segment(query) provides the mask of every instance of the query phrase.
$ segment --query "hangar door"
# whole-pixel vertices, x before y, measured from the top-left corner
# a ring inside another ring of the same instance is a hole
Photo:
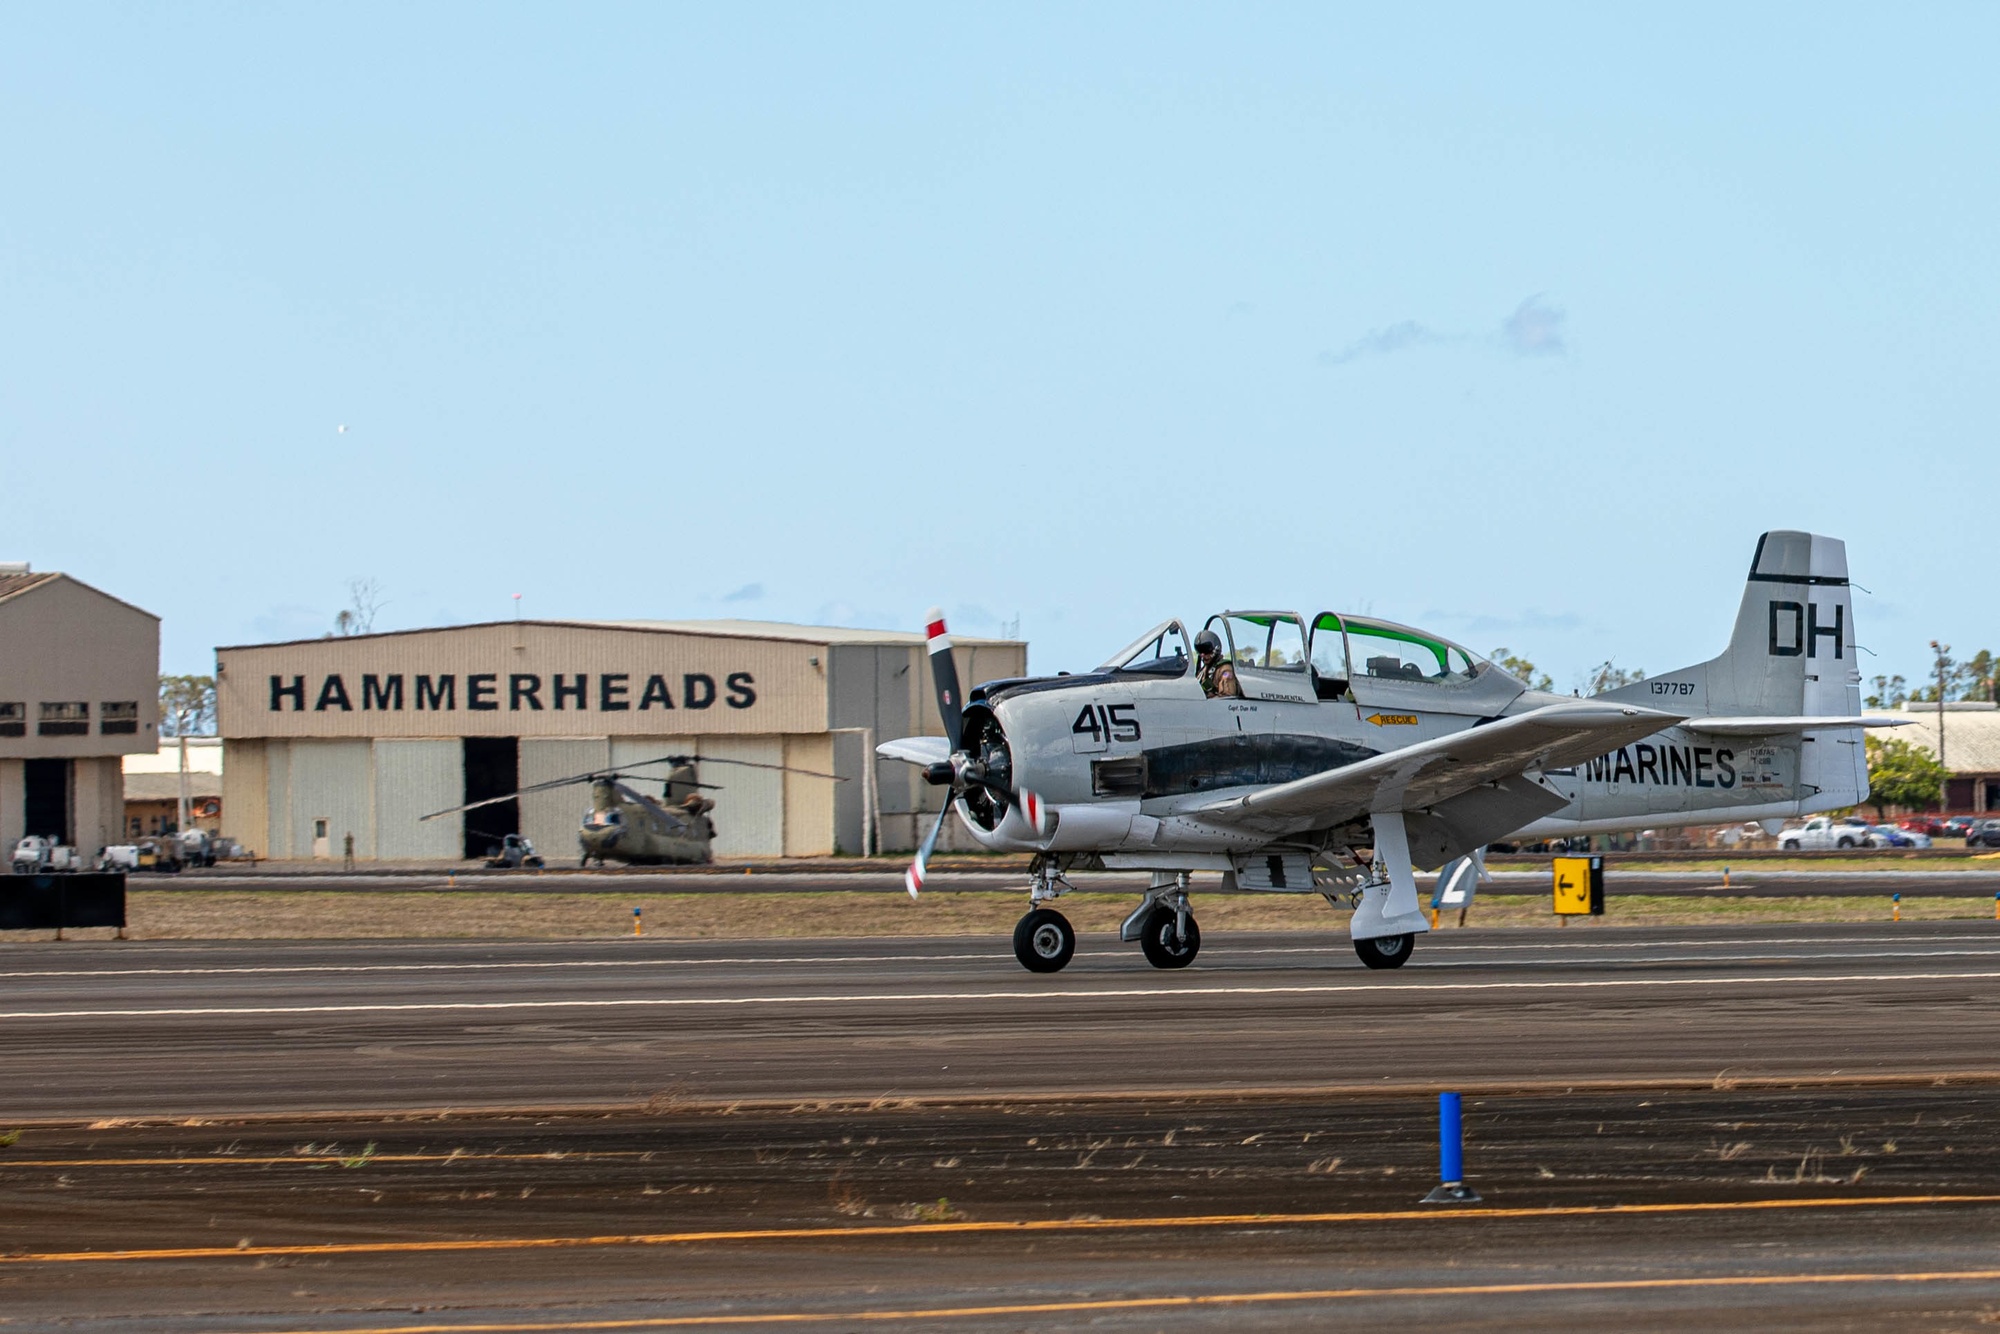
[[[463,802],[472,803],[510,795],[519,789],[518,739],[513,737],[466,737],[462,738]],[[462,855],[469,860],[493,855],[506,835],[520,833],[519,801],[511,798],[462,813]]]
[[[462,801],[463,780],[461,748],[458,739],[377,739],[374,743],[377,839],[375,856],[387,860],[414,859],[455,859],[460,856],[462,839],[461,821],[449,816],[426,822],[420,816],[453,807]]]

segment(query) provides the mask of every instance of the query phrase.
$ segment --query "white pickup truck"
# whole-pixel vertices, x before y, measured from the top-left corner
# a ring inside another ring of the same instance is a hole
[[[1861,848],[1869,845],[1868,830],[1860,826],[1843,822],[1828,816],[1818,816],[1808,820],[1803,824],[1782,829],[1778,836],[1780,850],[1788,851]]]

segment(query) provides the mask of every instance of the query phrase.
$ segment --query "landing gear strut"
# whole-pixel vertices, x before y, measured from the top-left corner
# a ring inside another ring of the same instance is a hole
[[[1156,968],[1169,969],[1185,967],[1193,961],[1200,947],[1200,932],[1189,905],[1187,890],[1190,876],[1184,871],[1175,873],[1157,872],[1145,898],[1121,927],[1121,939],[1138,942],[1147,961]]]

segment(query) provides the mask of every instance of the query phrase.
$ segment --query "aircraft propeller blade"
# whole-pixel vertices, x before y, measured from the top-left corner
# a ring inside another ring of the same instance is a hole
[[[912,899],[917,899],[925,878],[927,863],[934,850],[946,820],[951,812],[951,802],[947,800],[917,852],[915,860],[906,872],[906,889]]]
[[[942,608],[931,608],[926,617],[926,640],[941,716],[950,750],[954,754],[960,750],[962,742],[962,719],[960,685]]]

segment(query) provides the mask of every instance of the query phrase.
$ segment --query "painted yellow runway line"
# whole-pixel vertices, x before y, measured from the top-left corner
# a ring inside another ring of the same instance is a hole
[[[1605,1293],[1791,1286],[2000,1281],[2000,1270],[1698,1276],[1679,1278],[1294,1290],[843,1312],[798,1312],[626,1318],[599,1320],[330,1327],[314,1334],[554,1334],[558,1332],[778,1325],[875,1323],[941,1319],[1171,1310],[1366,1299]]]
[[[1543,1206],[1512,1208],[1432,1209],[923,1223],[868,1227],[847,1226],[717,1230],[648,1234],[296,1244],[58,1252],[18,1252],[0,1255],[0,1265],[189,1260],[236,1258],[427,1254],[813,1240],[853,1241],[879,1238],[1194,1229],[1253,1226],[1265,1228],[1367,1222],[1430,1222],[1932,1206],[2000,1203],[2000,1194],[1963,1194],[1690,1202],[1620,1205]]]
[[[704,997],[662,997],[501,1001],[373,1002],[262,1006],[210,1006],[0,1011],[0,1020],[204,1017],[266,1017],[323,1014],[633,1009],[725,1009],[749,1006],[816,1006],[869,1003],[906,1005],[957,1002],[1148,999],[1204,997],[1414,993],[1780,986],[1949,981],[2000,981],[1996,970],[1894,974],[1795,974],[1541,981],[1424,982],[1377,979],[1362,983],[1247,986],[1111,986],[1099,988],[1035,989],[1024,987],[993,991],[919,991]]]

